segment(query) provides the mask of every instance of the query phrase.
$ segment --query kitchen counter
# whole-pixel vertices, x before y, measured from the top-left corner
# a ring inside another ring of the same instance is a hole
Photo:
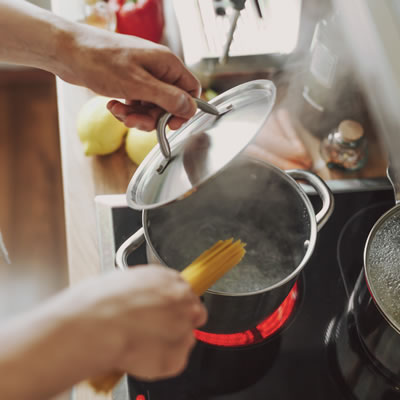
[[[79,140],[76,129],[76,119],[77,113],[81,106],[89,97],[91,93],[84,89],[67,84],[58,79],[57,86],[61,146],[66,228],[68,266],[70,282],[72,285],[81,280],[100,274],[100,263],[97,239],[95,207],[95,195],[106,194],[124,193],[131,177],[136,167],[128,158],[122,148],[111,156],[89,158],[84,155],[82,145]],[[73,400],[86,400],[111,399],[111,397],[95,395],[87,385],[80,385],[75,388]]]
[[[57,79],[57,87],[62,164],[65,210],[68,264],[70,281],[72,285],[81,280],[100,274],[100,263],[97,239],[96,226],[95,204],[94,200],[96,195],[114,193],[124,193],[131,177],[136,167],[128,158],[123,149],[111,156],[97,157],[86,157],[78,137],[76,126],[77,114],[83,103],[93,94],[86,89],[71,85]],[[60,0],[52,0],[52,10],[56,13],[65,17],[73,19],[79,9],[79,1],[73,0],[64,1]],[[87,384],[75,386],[73,400],[90,400],[111,399],[111,396],[96,395]]]

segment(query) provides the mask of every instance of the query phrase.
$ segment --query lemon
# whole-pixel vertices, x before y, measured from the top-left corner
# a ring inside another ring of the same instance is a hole
[[[218,96],[218,93],[211,89],[207,89],[203,94],[206,101],[209,101],[215,97]]]
[[[139,130],[135,128],[130,128],[128,132],[125,145],[126,151],[131,160],[138,165],[142,162],[147,155],[157,143],[157,139],[156,130],[149,132]]]
[[[106,106],[110,99],[102,96],[95,96],[83,105],[78,115],[77,124],[78,135],[84,147],[85,156],[109,154],[117,150],[122,144],[124,136],[128,129],[125,125],[113,116]]]

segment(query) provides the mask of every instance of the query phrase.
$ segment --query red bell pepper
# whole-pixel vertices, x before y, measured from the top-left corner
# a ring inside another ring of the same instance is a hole
[[[164,28],[164,21],[163,4],[162,0],[109,0],[111,8],[116,12],[117,20],[117,32],[137,36],[158,43],[161,41]]]

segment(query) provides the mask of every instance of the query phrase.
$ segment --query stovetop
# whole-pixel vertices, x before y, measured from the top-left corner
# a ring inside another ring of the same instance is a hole
[[[346,190],[336,190],[334,182],[335,211],[328,222],[319,233],[314,253],[299,279],[299,298],[293,314],[281,330],[263,343],[245,348],[218,348],[198,342],[191,356],[188,367],[182,375],[176,378],[150,383],[140,382],[131,377],[125,379],[112,395],[115,400],[161,400],[165,399],[184,400],[204,400],[327,399],[370,399],[370,397],[356,397],[355,393],[360,393],[347,385],[343,370],[330,343],[339,318],[345,312],[350,294],[362,269],[362,253],[366,238],[375,221],[388,209],[394,205],[393,191],[387,180],[376,180],[347,186]],[[96,198],[101,256],[104,270],[113,269],[115,249],[141,226],[141,213],[127,208],[124,195],[116,196],[100,196]],[[128,263],[132,265],[146,262],[145,245],[129,256]],[[310,192],[310,198],[317,210],[319,199]],[[383,395],[377,399],[400,399],[400,393],[390,397]],[[366,218],[356,216],[367,207]]]

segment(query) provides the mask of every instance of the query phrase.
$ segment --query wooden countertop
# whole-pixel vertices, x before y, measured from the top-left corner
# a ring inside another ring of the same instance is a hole
[[[61,140],[62,168],[67,236],[69,273],[72,284],[91,275],[97,275],[100,270],[99,256],[97,244],[95,206],[94,200],[96,195],[125,193],[130,179],[136,167],[128,158],[122,148],[116,153],[109,156],[95,157],[88,157],[84,155],[82,144],[79,140],[76,127],[77,114],[82,105],[92,94],[88,90],[68,84],[58,79],[57,86],[60,132]]]
[[[77,114],[83,103],[93,94],[86,89],[68,84],[57,78],[57,87],[62,164],[62,171],[64,190],[68,266],[71,285],[86,278],[100,274],[100,263],[97,239],[95,207],[95,195],[125,193],[130,179],[136,167],[128,158],[123,149],[110,156],[98,157],[86,157],[78,137],[76,126]],[[60,0],[52,0],[52,10],[61,16],[73,19],[80,7],[79,1],[73,0],[64,1]],[[74,387],[74,400],[90,400],[111,399],[111,396],[96,395],[86,383]]]
[[[122,149],[111,156],[89,158],[84,155],[82,145],[79,140],[76,129],[76,118],[78,110],[91,94],[87,90],[67,84],[57,79],[57,88],[62,161],[62,171],[64,190],[67,250],[69,276],[71,285],[86,278],[100,274],[100,262],[97,238],[95,207],[95,195],[125,193],[129,181],[136,167],[127,157]],[[97,395],[85,384],[75,387],[73,400],[86,400],[111,399],[111,397]]]
[[[71,285],[86,278],[100,274],[100,262],[96,226],[95,201],[95,195],[125,193],[130,179],[136,167],[127,157],[123,149],[110,156],[98,157],[86,157],[78,137],[76,127],[77,113],[83,103],[92,95],[88,90],[68,84],[58,79],[57,86],[62,162],[62,171],[64,190],[67,250],[69,276]],[[84,400],[111,399],[111,396],[96,395],[89,386],[84,383],[75,387],[73,400]]]

